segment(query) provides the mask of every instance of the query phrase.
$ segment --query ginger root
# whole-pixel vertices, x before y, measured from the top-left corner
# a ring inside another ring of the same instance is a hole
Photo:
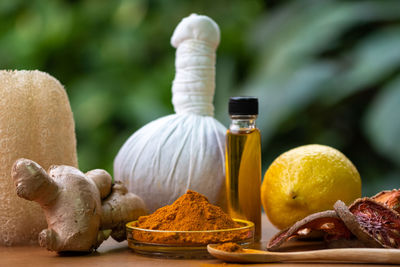
[[[92,170],[85,174],[72,166],[52,166],[47,174],[40,165],[33,161],[26,159],[19,159],[13,164],[12,175],[18,196],[25,199],[39,203],[45,213],[48,227],[39,234],[39,244],[51,251],[61,252],[66,251],[91,251],[96,248],[108,237],[107,232],[116,240],[121,241],[125,239],[125,224],[130,221],[135,220],[140,216],[147,213],[143,202],[138,196],[127,192],[126,188],[120,181],[112,185],[112,177],[104,170]]]
[[[125,226],[127,222],[133,221],[137,219],[141,216],[146,214],[143,201],[140,197],[132,193],[128,193],[128,191],[124,184],[120,181],[116,181],[113,186],[111,194],[107,198],[103,200],[102,204],[101,229],[112,229],[111,235],[116,241],[120,242],[126,239]],[[139,206],[144,208],[138,208],[138,204],[140,204]]]

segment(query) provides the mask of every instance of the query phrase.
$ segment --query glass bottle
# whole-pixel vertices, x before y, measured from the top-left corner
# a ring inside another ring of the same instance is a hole
[[[258,99],[254,97],[231,97],[229,103],[229,114],[231,119],[231,123],[226,135],[226,156],[225,160],[226,166],[226,184],[228,211],[231,217],[252,221],[255,225],[255,241],[261,240],[261,200],[260,196],[261,178],[261,143],[260,132],[255,123],[258,113]]]

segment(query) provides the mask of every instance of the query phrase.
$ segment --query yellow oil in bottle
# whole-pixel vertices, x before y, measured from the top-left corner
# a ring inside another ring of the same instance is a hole
[[[231,217],[252,221],[255,225],[255,240],[261,240],[261,201],[260,197],[261,175],[261,148],[260,133],[257,128],[253,128],[242,131],[236,131],[228,130],[226,137],[226,156],[225,160],[226,166],[226,184],[228,211]]]

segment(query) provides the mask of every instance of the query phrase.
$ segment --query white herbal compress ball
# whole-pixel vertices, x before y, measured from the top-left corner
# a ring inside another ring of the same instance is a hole
[[[114,175],[116,180],[122,180],[128,187],[130,191],[140,196],[145,202],[150,211],[172,203],[188,189],[194,190],[207,196],[212,203],[220,204],[224,197],[224,144],[226,128],[213,117],[214,110],[213,101],[215,85],[215,51],[219,43],[220,37],[218,25],[208,17],[193,14],[182,20],[175,30],[171,40],[172,45],[177,48],[176,55],[176,73],[172,88],[173,96],[172,100],[176,114],[163,117],[151,122],[140,129],[130,137],[120,150],[114,162]]]

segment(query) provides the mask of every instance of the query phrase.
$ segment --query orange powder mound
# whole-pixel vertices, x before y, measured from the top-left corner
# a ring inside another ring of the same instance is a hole
[[[216,248],[223,251],[230,252],[242,252],[244,251],[242,247],[239,244],[231,242],[226,243],[220,244],[216,247]]]
[[[189,190],[172,204],[161,208],[157,210],[152,214],[147,216],[141,216],[138,221],[137,227],[146,229],[159,230],[192,231],[214,230],[223,229],[229,229],[239,227],[241,226],[234,221],[220,208],[210,203],[206,197],[194,191]]]
[[[206,245],[212,243],[237,242],[245,240],[251,240],[255,229],[243,228],[243,225],[234,221],[220,208],[209,203],[208,199],[204,196],[194,191],[188,190],[186,194],[177,199],[173,204],[160,208],[151,215],[139,217],[138,221],[134,226],[139,229],[132,230],[132,234],[128,232],[128,243],[131,240],[154,244],[166,244],[190,246]],[[240,228],[241,229],[223,231],[225,229]],[[214,232],[209,230],[219,230]],[[176,231],[184,231],[182,232],[174,232]]]

